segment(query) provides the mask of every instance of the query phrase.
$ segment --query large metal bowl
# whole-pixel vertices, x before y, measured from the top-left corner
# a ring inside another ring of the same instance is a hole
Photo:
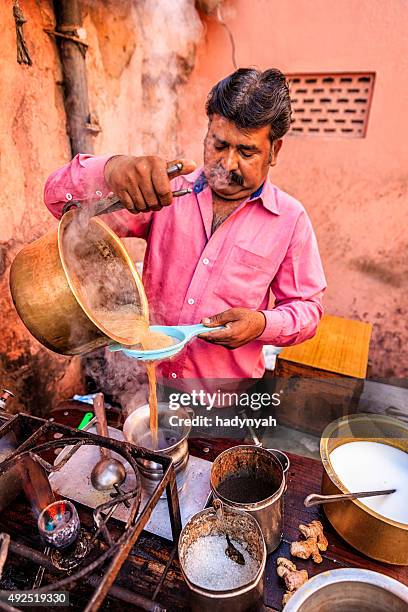
[[[117,278],[120,290],[115,293],[115,299],[122,300],[123,305],[132,307],[141,320],[148,321],[148,305],[141,279],[120,238],[101,219],[91,218],[81,240],[74,240],[79,255],[74,255],[83,268],[74,270],[71,264],[74,250],[72,237],[76,236],[77,210],[70,210],[62,217],[57,228],[51,230],[42,237],[27,245],[16,255],[10,270],[10,288],[14,304],[21,319],[32,335],[48,349],[66,355],[82,354],[113,343],[128,345],[136,344],[139,340],[137,329],[130,334],[115,330],[115,325],[107,327],[87,298],[87,285],[94,283],[96,287],[107,287],[113,278]],[[103,293],[95,291],[98,298],[103,304]],[[112,263],[115,263],[115,274],[112,273]]]
[[[285,608],[285,612],[405,612],[408,608],[408,587],[389,577],[373,571],[353,568],[344,568],[324,572],[312,578],[300,588],[290,599]]]
[[[386,518],[364,505],[363,500],[356,499],[323,505],[324,511],[329,521],[340,535],[351,545],[361,552],[374,559],[387,563],[401,565],[408,565],[408,525]],[[330,423],[323,432],[320,445],[320,454],[324,469],[322,483],[322,493],[326,495],[345,493],[349,492],[333,468],[330,458],[330,453],[338,446],[349,442],[363,440],[384,443],[408,453],[408,426],[399,420],[386,416],[371,414],[357,414],[343,417]]]

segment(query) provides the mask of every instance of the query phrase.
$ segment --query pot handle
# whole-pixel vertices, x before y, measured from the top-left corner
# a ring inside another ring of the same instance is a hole
[[[267,450],[273,454],[279,462],[281,464],[285,478],[286,480],[290,465],[290,460],[286,453],[278,449],[271,449],[269,448],[265,450]]]
[[[119,198],[115,195],[111,195],[92,203],[90,210],[90,216],[98,216],[102,214],[107,214],[119,210],[123,209],[124,207]],[[78,208],[82,208],[80,202],[71,200],[67,202],[64,206],[62,210],[63,215],[67,212],[74,207]]]
[[[219,498],[213,497],[212,502],[212,506],[216,514],[218,519],[222,521],[224,517],[223,518],[224,509],[224,505],[222,501]]]
[[[90,216],[97,216],[114,212],[125,208],[118,196],[114,194],[111,194],[95,202],[91,206],[91,212]],[[177,162],[173,165],[167,167],[167,172],[170,177],[176,172],[180,172],[183,166],[181,162]],[[64,206],[61,214],[64,214],[74,206],[78,208],[82,208],[80,202],[70,200]],[[180,191],[177,191],[172,194],[176,197],[185,194]]]
[[[195,414],[193,408],[192,410],[191,406],[186,406],[188,407],[185,407],[186,412],[190,415],[191,418],[194,418]]]

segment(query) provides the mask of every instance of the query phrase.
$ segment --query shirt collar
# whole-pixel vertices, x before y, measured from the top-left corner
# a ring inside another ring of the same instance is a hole
[[[250,196],[249,200],[254,201],[260,199],[264,207],[271,212],[278,215],[280,214],[274,185],[270,181],[268,176],[264,183]],[[202,167],[189,174],[184,176],[185,180],[193,184],[193,191],[197,194],[204,190],[208,184]]]

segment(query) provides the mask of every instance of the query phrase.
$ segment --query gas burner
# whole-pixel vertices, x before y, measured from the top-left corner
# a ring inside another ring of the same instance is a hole
[[[92,549],[93,538],[89,533],[82,529],[81,529],[77,538],[73,545],[66,549],[53,549],[50,554],[51,561],[56,568],[65,572],[69,572],[81,565]]]
[[[124,494],[120,488],[112,499],[94,508],[93,514],[81,506],[80,510],[82,527],[76,540],[64,549],[52,549],[48,555],[41,550],[41,540],[37,537],[39,547],[35,548],[14,540],[19,531],[10,534],[8,556],[22,559],[47,570],[48,583],[35,590],[38,595],[56,591],[69,591],[85,583],[95,589],[85,609],[90,612],[100,608],[123,564],[140,535],[165,490],[173,540],[175,546],[181,531],[181,520],[175,473],[171,460],[167,457],[123,441],[107,438],[27,415],[19,414],[4,421],[0,421],[0,447],[2,440],[16,439],[15,450],[0,463],[0,497],[2,493],[2,481],[9,476],[20,459],[27,458],[38,463],[46,473],[50,474],[62,468],[78,449],[85,445],[93,445],[106,448],[120,455],[134,473],[135,487]],[[147,503],[138,515],[141,496],[141,485],[136,459],[152,460],[162,466],[163,474]],[[130,505],[128,518],[125,524],[110,520],[114,508],[121,503]],[[138,594],[125,589],[115,589],[116,596],[127,602],[141,602]],[[55,459],[55,450],[70,447],[56,466],[49,462]],[[168,563],[159,581],[156,596],[170,566]],[[0,590],[0,597],[4,602],[7,592]],[[51,533],[56,527],[51,521],[48,526]],[[2,609],[12,611],[12,607],[2,604]],[[66,509],[70,509],[69,500],[62,500],[66,505]],[[59,574],[64,570],[64,578]]]

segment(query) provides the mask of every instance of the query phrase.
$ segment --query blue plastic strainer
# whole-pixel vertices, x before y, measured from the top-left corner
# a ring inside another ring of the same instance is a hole
[[[118,351],[122,351],[126,356],[143,361],[148,361],[165,360],[179,353],[192,338],[200,334],[220,330],[226,327],[220,326],[210,328],[200,324],[195,325],[164,326],[158,325],[149,327],[150,331],[162,333],[174,338],[177,342],[165,348],[153,350],[134,350],[120,344],[114,344],[109,347],[109,351],[113,352]]]

